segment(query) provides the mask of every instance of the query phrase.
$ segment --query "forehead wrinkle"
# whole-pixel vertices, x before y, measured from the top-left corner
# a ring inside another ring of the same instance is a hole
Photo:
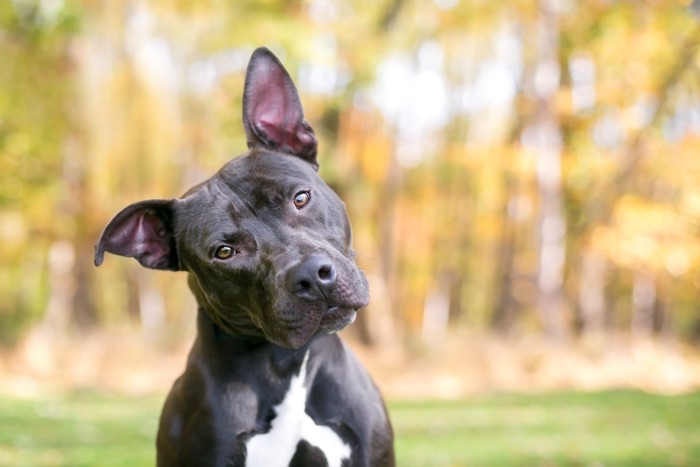
[[[215,184],[217,190],[221,198],[225,199],[227,202],[227,207],[226,211],[231,219],[236,223],[242,216],[242,211],[246,210],[254,216],[256,215],[256,210],[250,196],[245,197],[240,195],[242,194],[233,188],[234,186],[245,187],[246,181],[247,180],[239,180],[236,184],[231,180],[222,179],[223,183],[223,188],[219,184]],[[246,189],[244,188],[241,192],[246,193]],[[249,193],[253,191],[252,189],[248,189]]]
[[[201,244],[208,245],[222,241],[225,235],[232,232],[233,227],[236,223],[236,214],[237,210],[235,202],[231,199],[231,195],[224,193],[217,184],[213,184],[207,187],[210,195],[207,203],[199,206],[193,213],[193,217],[195,221],[191,223],[191,230],[196,234],[197,242]],[[211,213],[218,214],[212,217]]]
[[[231,221],[236,223],[241,216],[241,207],[246,207],[250,209],[249,204],[244,199],[240,197],[238,193],[232,189],[225,183],[226,190],[222,189],[222,186],[218,183],[214,183],[214,187],[218,193],[216,199],[220,201],[223,209],[226,213]]]

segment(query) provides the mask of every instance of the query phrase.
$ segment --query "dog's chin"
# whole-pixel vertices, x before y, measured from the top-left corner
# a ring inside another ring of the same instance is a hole
[[[357,316],[357,310],[335,306],[329,308],[325,313],[320,322],[318,327],[318,331],[327,334],[336,333],[354,322]]]
[[[265,333],[268,340],[279,346],[295,349],[303,346],[314,336],[320,334],[330,334],[338,332],[355,321],[357,314],[356,309],[337,306],[332,306],[322,313],[319,320],[313,324],[307,322],[305,326],[291,328],[289,329],[279,329],[273,333]]]

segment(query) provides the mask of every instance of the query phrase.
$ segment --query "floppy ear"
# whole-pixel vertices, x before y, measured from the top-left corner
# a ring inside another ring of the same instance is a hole
[[[102,264],[105,251],[118,255],[135,258],[142,266],[153,269],[170,270],[180,270],[179,261],[173,229],[174,207],[175,200],[151,200],[135,203],[125,208],[112,219],[103,232],[95,246],[94,262],[97,267]]]
[[[261,146],[297,156],[309,163],[318,170],[318,164],[316,159],[317,141],[313,130],[304,118],[301,103],[295,86],[289,75],[275,55],[266,48],[262,47],[255,50],[248,65],[243,98],[243,123],[249,147]]]

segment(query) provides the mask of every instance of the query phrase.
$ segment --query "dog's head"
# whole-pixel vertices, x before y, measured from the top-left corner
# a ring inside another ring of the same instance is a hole
[[[369,303],[368,283],[354,261],[349,221],[342,200],[317,176],[317,142],[313,130],[305,120],[296,88],[285,69],[270,51],[260,47],[252,56],[247,70],[243,104],[243,121],[250,151],[225,165],[216,175],[191,189],[180,199],[142,201],[125,207],[106,227],[95,247],[95,265],[101,265],[105,252],[135,258],[143,266],[154,269],[188,271],[190,286],[200,306],[224,332],[234,335],[260,335],[279,345],[296,349],[318,332],[335,332],[354,321],[357,311]]]

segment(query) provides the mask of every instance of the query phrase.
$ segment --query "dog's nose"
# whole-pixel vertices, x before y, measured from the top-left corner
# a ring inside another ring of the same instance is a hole
[[[288,290],[300,298],[311,301],[327,298],[331,288],[336,284],[337,274],[335,269],[329,258],[318,255],[314,255],[304,260],[289,270],[286,277],[286,283]]]

